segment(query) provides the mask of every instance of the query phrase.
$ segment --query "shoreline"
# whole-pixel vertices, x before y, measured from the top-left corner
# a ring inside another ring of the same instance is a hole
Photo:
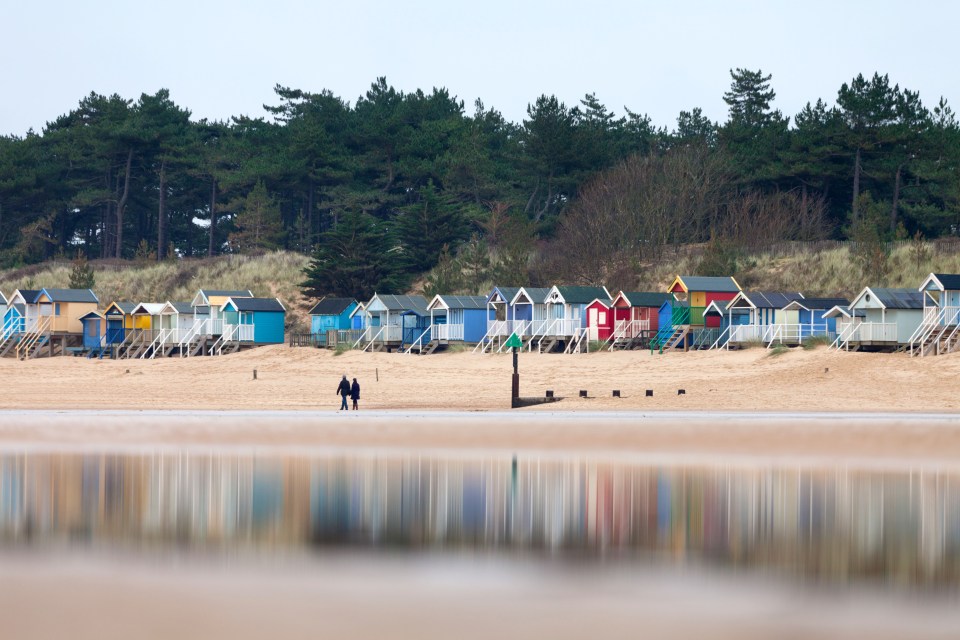
[[[593,413],[481,411],[375,411],[338,415],[334,412],[275,411],[92,410],[0,410],[0,453],[59,452],[136,454],[172,452],[278,456],[389,456],[466,458],[510,456],[568,457],[659,465],[700,466],[851,466],[882,470],[945,470],[960,467],[960,414],[727,412],[723,413],[618,411]]]

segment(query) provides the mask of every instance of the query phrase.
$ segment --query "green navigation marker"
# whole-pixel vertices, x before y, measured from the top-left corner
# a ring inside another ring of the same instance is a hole
[[[512,333],[504,345],[508,348],[522,348],[523,345],[521,340],[516,333]]]

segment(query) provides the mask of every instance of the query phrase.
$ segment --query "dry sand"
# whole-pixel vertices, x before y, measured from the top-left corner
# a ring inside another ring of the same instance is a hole
[[[510,355],[478,355],[467,352],[421,356],[390,353],[348,352],[338,356],[327,350],[274,346],[216,358],[103,361],[64,357],[23,362],[0,358],[1,409],[250,409],[273,410],[336,409],[340,400],[334,393],[341,374],[360,379],[363,409],[492,410],[509,408],[512,366]],[[960,354],[914,359],[905,354],[841,353],[822,347],[814,350],[794,349],[776,357],[765,349],[657,354],[644,351],[571,355],[520,355],[521,396],[542,396],[547,388],[566,399],[549,410],[834,411],[960,412]],[[590,392],[587,400],[577,398],[580,389]],[[611,398],[613,389],[620,389],[623,398]],[[652,399],[644,396],[647,389],[655,391]]]

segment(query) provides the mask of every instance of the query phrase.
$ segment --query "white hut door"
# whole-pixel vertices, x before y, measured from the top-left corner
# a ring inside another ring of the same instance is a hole
[[[598,311],[595,307],[588,310],[588,335],[590,341],[598,341]]]

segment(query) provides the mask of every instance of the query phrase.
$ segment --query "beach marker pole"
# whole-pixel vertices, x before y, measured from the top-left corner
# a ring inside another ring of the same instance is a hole
[[[620,398],[621,396],[620,390],[613,390],[612,393],[612,397]]]
[[[653,397],[654,394],[652,389],[647,389],[645,395],[647,397]]]
[[[685,395],[686,393],[685,389],[678,389],[677,393],[678,397],[680,395]]]
[[[255,369],[253,369],[253,380],[257,380],[257,370]]]
[[[504,345],[512,350],[513,371],[512,378],[511,403],[511,408],[515,408],[519,406],[519,384],[518,361],[518,349],[522,347],[522,342],[516,333],[512,333]]]
[[[587,390],[580,390],[579,393],[579,397],[583,398],[587,398],[588,397],[588,393]]]

